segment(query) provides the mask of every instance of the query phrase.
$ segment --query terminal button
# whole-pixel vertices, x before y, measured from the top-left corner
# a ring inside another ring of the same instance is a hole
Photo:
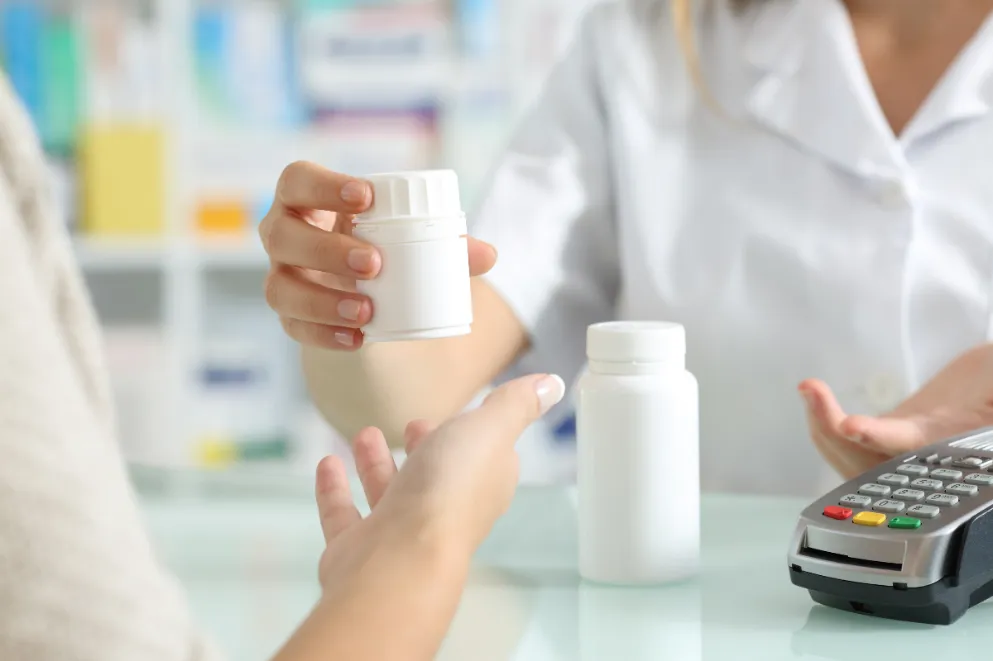
[[[938,480],[922,478],[913,481],[910,486],[920,489],[931,491],[936,491],[942,489],[944,483]]]
[[[920,501],[924,499],[926,495],[924,491],[909,489],[899,489],[893,493],[892,497],[899,500],[908,501]]]
[[[939,508],[937,506],[917,504],[908,509],[907,514],[920,519],[932,519],[937,517],[940,512]]]
[[[879,497],[887,497],[891,492],[891,488],[888,486],[872,483],[861,485],[858,493],[865,495]]]
[[[886,520],[886,515],[878,512],[861,512],[852,519],[853,523],[864,526],[874,527],[882,525]]]
[[[964,482],[968,484],[975,484],[985,486],[993,486],[993,475],[976,473],[977,474],[971,474],[965,477]]]
[[[925,502],[932,505],[951,507],[957,506],[959,502],[959,496],[948,494],[940,494],[936,493],[928,496]]]
[[[896,468],[896,473],[917,477],[928,476],[929,469],[925,466],[913,464],[903,464]]]
[[[869,496],[858,495],[854,494],[849,494],[844,496],[840,499],[839,504],[844,507],[855,508],[863,508],[867,507],[871,504],[872,500]]]
[[[931,472],[931,477],[940,480],[957,481],[962,479],[963,475],[962,471],[941,468],[940,469],[936,469]]]
[[[873,506],[873,509],[878,512],[899,513],[903,511],[906,507],[905,503],[897,500],[889,500],[886,499],[877,501]]]
[[[950,485],[945,489],[946,493],[969,497],[977,495],[978,491],[978,487],[971,484],[956,483]]]
[[[986,467],[993,463],[993,460],[976,457],[968,457],[954,460],[953,460],[952,465],[956,467],[974,469],[981,469]]]
[[[827,506],[824,510],[824,515],[830,518],[838,520],[846,520],[851,517],[853,513],[851,509],[837,506]]]
[[[893,486],[904,486],[908,484],[910,480],[909,476],[892,473],[888,473],[880,476],[877,480],[878,483]]]
[[[889,522],[889,527],[895,529],[901,529],[912,530],[920,528],[922,524],[920,519],[912,517],[900,516],[902,517],[896,517]]]

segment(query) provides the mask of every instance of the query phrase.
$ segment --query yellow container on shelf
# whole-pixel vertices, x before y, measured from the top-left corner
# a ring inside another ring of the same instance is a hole
[[[205,199],[198,202],[196,214],[196,225],[198,232],[204,235],[226,235],[235,234],[240,236],[246,233],[249,226],[249,209],[243,201],[232,199]]]
[[[165,136],[162,127],[151,125],[107,125],[84,127],[81,136],[79,161],[82,199],[81,230],[88,235],[108,236],[161,235],[165,228],[166,187],[165,178]]]
[[[238,448],[233,439],[221,436],[200,437],[195,446],[195,465],[202,469],[224,469],[230,467],[238,462],[239,455]]]

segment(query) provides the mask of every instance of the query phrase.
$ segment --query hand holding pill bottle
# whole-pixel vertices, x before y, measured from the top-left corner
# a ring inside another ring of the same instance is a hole
[[[292,163],[281,175],[272,209],[260,225],[260,236],[272,264],[265,288],[267,302],[278,313],[286,333],[302,344],[333,350],[354,351],[367,342],[450,336],[467,332],[472,320],[471,303],[467,298],[468,278],[486,274],[495,264],[496,252],[491,246],[465,236],[465,220],[457,194],[457,176],[449,171],[433,171],[358,178],[336,173],[309,162]]]

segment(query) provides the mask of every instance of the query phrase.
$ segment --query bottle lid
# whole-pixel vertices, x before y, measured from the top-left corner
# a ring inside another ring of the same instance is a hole
[[[399,220],[412,218],[451,217],[463,215],[461,204],[457,174],[450,170],[431,170],[376,174],[364,177],[373,187],[374,198],[372,206],[364,213],[356,216],[356,222]]]
[[[587,333],[587,358],[592,361],[616,363],[642,363],[661,362],[684,359],[686,352],[686,335],[684,327],[680,324],[665,322],[651,322],[623,321],[597,324],[590,326]]]

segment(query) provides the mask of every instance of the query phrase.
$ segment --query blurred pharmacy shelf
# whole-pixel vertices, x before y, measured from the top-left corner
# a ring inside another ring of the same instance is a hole
[[[588,0],[0,0],[0,62],[34,118],[52,164],[53,191],[74,235],[73,244],[103,324],[120,416],[120,434],[131,464],[154,475],[202,471],[229,484],[261,484],[309,474],[314,458],[344,446],[306,400],[296,352],[263,300],[262,284],[269,263],[257,240],[257,225],[271,205],[275,183],[286,164],[303,159],[349,173],[442,167],[458,170],[467,209],[474,206],[492,161],[567,41]]]
[[[194,238],[178,239],[170,242],[155,238],[150,239],[77,237],[73,243],[78,262],[84,271],[95,273],[120,273],[124,275],[134,271],[161,270],[172,264],[184,269],[220,270],[224,269],[267,270],[269,266],[268,258],[254,235],[241,237]]]
[[[165,249],[160,239],[108,238],[77,237],[74,241],[74,248],[77,259],[82,269],[91,273],[106,272],[129,272],[137,270],[157,270],[163,268]]]

